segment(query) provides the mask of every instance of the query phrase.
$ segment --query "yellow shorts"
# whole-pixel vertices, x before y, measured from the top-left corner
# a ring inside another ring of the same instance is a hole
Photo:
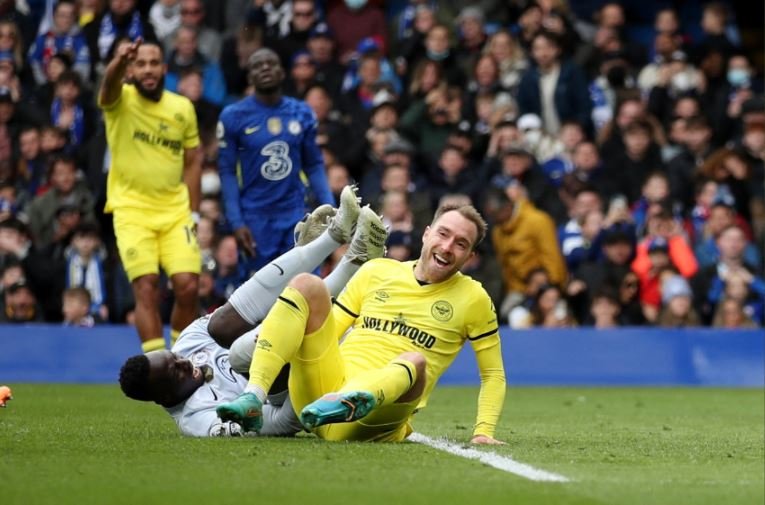
[[[194,229],[194,224],[189,211],[154,213],[137,209],[115,209],[113,213],[115,234],[121,259],[130,281],[144,275],[159,273],[160,266],[168,276],[180,273],[199,273],[201,269],[201,256]]]
[[[327,393],[340,390],[346,382],[363,370],[351,369],[343,359],[334,329],[334,318],[331,311],[321,328],[305,337],[296,357],[290,362],[289,393],[294,410],[298,416],[305,406]],[[419,404],[418,399],[408,403],[396,403],[377,408],[361,420],[350,423],[339,423],[322,426],[314,430],[319,437],[328,440],[341,441],[403,441],[412,431],[409,420]]]

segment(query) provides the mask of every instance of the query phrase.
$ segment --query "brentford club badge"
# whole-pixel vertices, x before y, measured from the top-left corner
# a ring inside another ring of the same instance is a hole
[[[272,117],[267,120],[267,128],[269,132],[273,135],[279,135],[282,131],[282,123],[280,118],[276,117]]]

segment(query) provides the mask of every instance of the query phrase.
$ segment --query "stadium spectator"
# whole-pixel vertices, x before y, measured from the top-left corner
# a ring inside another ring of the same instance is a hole
[[[262,27],[248,20],[246,24],[241,27],[231,36],[224,41],[222,53],[231,56],[223,59],[219,62],[224,76],[228,93],[227,102],[233,101],[248,92],[248,62],[253,53],[262,47]]]
[[[95,325],[95,320],[90,310],[91,304],[90,294],[87,289],[80,287],[72,287],[65,290],[62,297],[63,324],[67,326],[86,327],[91,327]]]
[[[29,51],[29,62],[33,71],[36,83],[41,86],[46,80],[46,68],[53,56],[61,52],[66,53],[72,62],[73,70],[77,72],[85,83],[90,80],[91,64],[90,52],[84,35],[81,30],[76,18],[77,6],[74,1],[61,0],[54,4],[52,22],[50,29],[38,35]]]
[[[747,159],[738,152],[727,148],[723,148],[710,153],[698,170],[698,177],[715,181],[718,185],[718,191],[725,194],[739,215],[748,221],[751,217],[751,210],[750,203],[754,193],[763,191],[757,189],[753,183],[751,169]]]
[[[328,186],[323,161],[315,140],[317,127],[312,110],[304,102],[281,95],[284,73],[276,53],[268,49],[260,49],[250,59],[250,76],[255,89],[255,94],[225,108],[221,115],[218,134],[219,144],[219,164],[226,217],[231,225],[240,248],[251,259],[249,269],[258,269],[293,246],[293,227],[304,216],[306,187],[301,179],[301,172],[306,175],[318,204],[335,203]],[[264,118],[265,122],[252,123],[252,114]],[[237,160],[241,165],[241,184],[237,175]]]
[[[11,62],[17,75],[19,75],[25,84],[29,84],[34,79],[29,70],[29,66],[26,61],[24,50],[27,46],[20,32],[18,25],[13,21],[9,19],[0,19],[0,55]]]
[[[730,226],[737,223],[735,210],[730,199],[724,197],[713,201],[707,218],[694,251],[700,268],[705,268],[719,261],[719,251],[717,245],[717,240],[721,232]],[[761,256],[756,247],[748,240],[744,252],[744,262],[755,267],[761,265]]]
[[[25,280],[21,280],[3,289],[3,296],[2,305],[0,312],[0,322],[9,323],[19,323],[40,322],[44,320],[36,298],[33,292]]]
[[[517,181],[497,182],[502,184],[501,193],[494,197],[499,200],[497,209],[491,213],[495,223],[492,233],[492,239],[497,259],[501,267],[505,288],[505,299],[499,311],[501,317],[509,311],[508,305],[526,290],[525,280],[530,272],[537,268],[544,268],[548,275],[552,284],[563,285],[566,279],[566,268],[556,240],[554,223],[548,214],[538,209],[529,199],[527,189]]]
[[[326,23],[320,22],[315,25],[310,32],[309,37],[306,43],[306,47],[316,65],[316,81],[324,86],[335,101],[339,96],[345,70],[344,66],[337,61],[335,53],[335,44],[332,32]]]
[[[289,76],[285,79],[284,95],[300,99],[304,98],[307,91],[315,82],[316,72],[316,66],[307,51],[301,50],[293,54],[289,68]]]
[[[583,125],[590,125],[591,103],[584,75],[580,69],[570,60],[561,60],[561,47],[557,37],[547,32],[541,32],[533,37],[531,54],[535,64],[525,72],[519,85],[517,98],[520,114],[534,113],[542,118],[544,130],[556,136],[563,122],[568,121],[575,121]]]
[[[292,0],[291,5],[292,10],[289,31],[286,35],[282,35],[271,40],[266,39],[265,44],[275,50],[280,57],[283,67],[288,68],[296,53],[307,51],[307,43],[312,30],[319,20],[319,15],[314,0]]]
[[[695,307],[705,324],[709,324],[719,303],[726,292],[726,285],[731,282],[737,282],[742,281],[746,289],[740,289],[745,295],[738,294],[737,298],[743,303],[752,303],[752,315],[756,317],[755,312],[765,298],[765,281],[755,273],[757,269],[745,262],[744,253],[747,243],[744,231],[738,226],[734,224],[729,226],[720,233],[717,239],[717,245],[719,252],[719,258],[716,263],[700,270],[692,280]]]
[[[649,174],[664,170],[660,149],[653,136],[653,128],[647,120],[636,120],[628,125],[624,130],[623,138],[625,149],[613,157],[604,161],[608,181],[607,185],[611,194],[603,194],[607,197],[616,194],[625,195],[630,203],[636,202],[640,196],[640,191]]]
[[[95,125],[95,115],[90,98],[83,93],[83,84],[79,75],[71,71],[63,71],[55,82],[54,95],[50,110],[50,124],[68,132],[67,151],[78,152],[84,143],[92,136]]]
[[[647,319],[654,320],[660,305],[661,273],[667,268],[675,269],[686,279],[691,278],[698,270],[698,264],[690,246],[683,234],[682,226],[669,210],[660,208],[655,213],[649,216],[648,220],[646,237],[637,245],[636,256],[631,265],[632,269],[639,277],[641,286],[640,293]]]
[[[106,211],[114,213],[114,226],[121,258],[129,278],[136,303],[136,325],[144,352],[164,348],[165,342],[162,336],[162,322],[158,309],[160,265],[170,278],[174,294],[174,303],[171,315],[171,341],[197,316],[198,275],[201,264],[198,245],[193,235],[195,213],[199,207],[201,161],[196,117],[191,101],[164,89],[165,66],[161,47],[155,43],[143,44],[140,38],[136,42],[120,46],[106,70],[100,89],[98,102],[104,113],[111,155]],[[129,67],[134,84],[122,83]],[[157,124],[153,132],[144,130],[148,124]],[[138,20],[138,13],[134,12],[133,19]]]
[[[216,105],[221,106],[226,96],[226,85],[221,68],[215,61],[207,59],[201,51],[197,33],[193,28],[182,26],[175,32],[173,49],[168,55],[167,71],[165,75],[165,86],[168,91],[177,92],[179,81],[183,73],[195,69],[200,69],[202,73],[202,93],[204,98]]]
[[[520,320],[515,320],[512,328],[527,328],[536,327],[555,328],[570,327],[576,325],[570,313],[565,299],[560,287],[555,285],[545,285],[539,289],[530,307],[528,317],[526,321]]]
[[[621,306],[618,296],[612,289],[602,288],[593,294],[589,318],[585,320],[583,326],[592,326],[598,329],[612,329],[620,326]]]
[[[701,321],[692,304],[692,294],[691,289],[688,283],[682,276],[676,275],[671,275],[664,280],[661,286],[662,308],[657,318],[657,325],[661,327],[675,328],[680,327],[695,326],[699,326]]]
[[[107,278],[104,260],[105,255],[99,229],[95,223],[84,221],[74,229],[69,247],[65,250],[66,270],[66,289],[77,288],[82,288],[87,291],[89,300],[88,313],[96,317],[98,321],[108,320],[107,294]]]
[[[182,8],[180,0],[159,0],[154,2],[149,11],[148,19],[154,29],[156,35],[158,40],[167,50],[171,47],[172,41],[172,36],[181,24],[181,10]]]
[[[95,220],[93,197],[85,185],[77,180],[77,167],[74,158],[63,156],[52,158],[50,165],[50,187],[44,194],[33,199],[26,210],[29,222],[29,230],[36,245],[41,248],[62,240],[70,235],[76,222],[68,220],[72,210],[78,214],[78,220],[91,221]]]
[[[140,38],[147,41],[156,41],[156,36],[152,27],[148,20],[142,16],[137,6],[137,0],[108,0],[108,8],[83,27],[83,33],[88,43],[91,61],[95,70],[99,76],[103,74],[110,55],[116,42],[125,37],[132,42]]]
[[[511,92],[515,93],[520,82],[522,76],[529,65],[522,48],[518,44],[512,34],[505,30],[499,30],[491,35],[484,48],[484,52],[491,55],[499,65],[499,81],[502,88]]]
[[[216,140],[215,135],[215,127],[221,111],[220,107],[205,97],[204,89],[204,72],[194,66],[181,72],[178,79],[177,88],[178,93],[191,101],[194,107],[198,122],[200,137],[203,146],[203,150],[207,155],[213,147]]]
[[[737,329],[739,328],[750,329],[758,328],[758,326],[746,312],[744,308],[739,301],[731,298],[724,298],[718,305],[712,324],[714,328]]]
[[[345,0],[341,2],[336,2],[329,5],[326,17],[327,23],[333,32],[339,57],[341,63],[346,64],[352,59],[360,41],[366,37],[373,37],[381,43],[383,53],[387,52],[387,42],[388,31],[383,10],[374,3],[370,3],[366,0]]]
[[[221,60],[222,38],[220,33],[209,27],[206,21],[206,10],[205,3],[201,0],[180,0],[180,14],[181,26],[191,28],[196,34],[199,52],[209,61],[217,64]],[[168,55],[171,51],[169,46],[164,46]]]

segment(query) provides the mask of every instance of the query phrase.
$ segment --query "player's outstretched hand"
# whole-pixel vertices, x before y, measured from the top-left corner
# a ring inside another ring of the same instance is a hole
[[[138,49],[143,42],[142,37],[137,37],[132,43],[128,44],[123,44],[118,47],[117,57],[126,62],[130,62],[134,60],[136,56]]]
[[[506,445],[506,443],[502,441],[495,439],[492,437],[484,435],[475,435],[471,440],[471,444],[484,445]]]

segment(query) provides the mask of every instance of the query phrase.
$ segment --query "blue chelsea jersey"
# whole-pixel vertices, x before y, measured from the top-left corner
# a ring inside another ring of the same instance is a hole
[[[305,102],[285,96],[274,106],[265,105],[251,96],[225,108],[221,114],[217,129],[219,145],[219,167],[226,215],[234,229],[244,224],[243,215],[261,214],[304,213],[305,187],[299,172],[304,172],[320,204],[335,203],[327,182],[322,156],[316,141],[317,121],[313,112]],[[241,173],[237,175],[237,163]]]

